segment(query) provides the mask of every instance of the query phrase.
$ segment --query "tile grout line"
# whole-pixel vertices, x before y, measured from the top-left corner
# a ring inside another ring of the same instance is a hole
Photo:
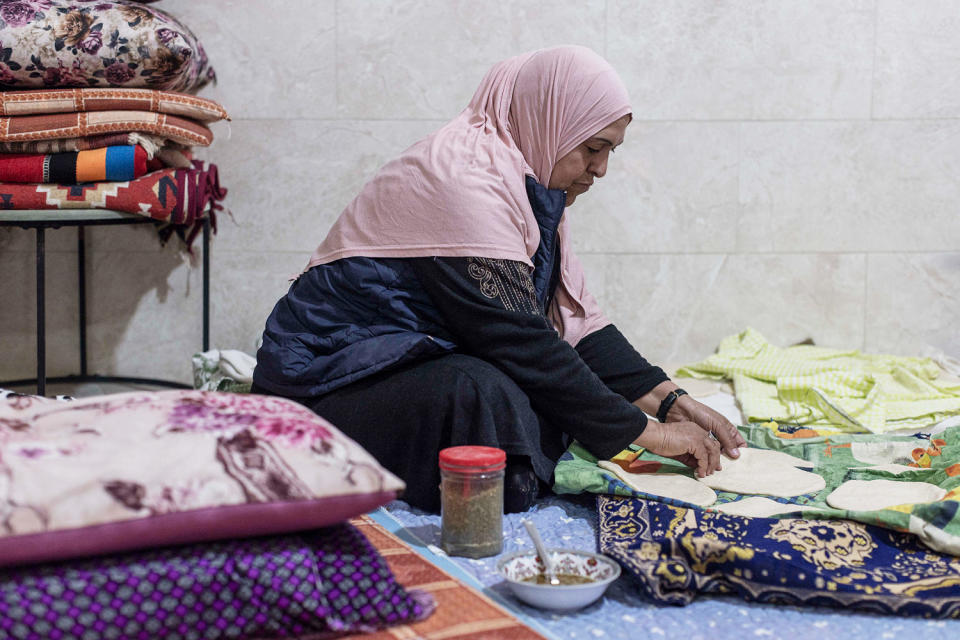
[[[334,79],[334,109],[335,113],[340,113],[339,90],[340,83],[339,80],[340,75],[339,72],[339,0],[334,0],[334,55],[333,57],[335,78]]]
[[[651,252],[629,251],[577,250],[577,255],[583,255],[634,256],[638,257],[651,256],[796,256],[819,255],[829,256],[842,255],[909,255],[952,254],[960,254],[960,249],[927,249],[905,250],[875,250],[853,249],[832,251],[814,250],[804,251],[800,250],[790,251],[664,251]]]
[[[871,76],[870,95],[870,106],[869,115],[871,121],[875,120],[876,77],[877,63],[878,35],[879,7],[879,0],[874,0],[873,31],[873,44]]]
[[[609,4],[610,0],[605,0],[604,4],[603,21],[603,44],[604,48],[603,53],[603,57],[608,60],[609,40],[608,34],[609,14]]]
[[[867,344],[867,337],[868,315],[867,307],[869,288],[869,270],[870,254],[865,252],[864,257],[864,294],[862,306],[863,314],[863,320],[862,345],[861,349],[866,352]]]
[[[647,124],[793,124],[818,123],[885,123],[936,122],[951,122],[960,121],[960,115],[954,116],[902,117],[818,118],[682,118],[664,119],[635,117],[632,122]],[[346,116],[310,117],[297,116],[289,117],[277,116],[265,117],[240,115],[232,118],[231,122],[248,121],[262,121],[275,120],[285,122],[295,121],[322,122],[446,122],[443,118],[402,116],[392,117],[350,117]]]
[[[744,123],[740,122],[737,127],[737,213],[734,232],[733,245],[738,254],[741,252],[740,229],[744,219],[745,210],[743,194],[743,170],[744,166],[743,149]]]
[[[686,256],[840,256],[866,255],[885,256],[908,255],[960,254],[960,249],[902,250],[882,250],[874,251],[860,249],[845,251],[703,251],[693,252],[671,251],[650,252],[578,250],[577,255],[624,257],[673,256],[681,257]],[[275,254],[306,255],[314,249],[277,249],[268,251],[258,251],[257,254]],[[128,249],[109,249],[95,248],[96,253],[129,254],[133,253],[140,254],[154,250]],[[251,255],[251,249],[238,246],[234,248],[219,247],[217,252],[224,255],[231,254]],[[4,255],[24,254],[33,256],[34,248],[18,249],[3,248]],[[46,254],[77,254],[76,249],[52,249],[47,247]]]

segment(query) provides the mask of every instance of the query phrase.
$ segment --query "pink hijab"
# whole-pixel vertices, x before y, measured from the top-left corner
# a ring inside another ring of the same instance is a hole
[[[525,175],[532,175],[541,185],[547,185],[555,162],[612,122],[631,112],[625,88],[609,63],[586,47],[564,46],[519,55],[496,64],[484,78],[468,106],[456,118],[382,167],[343,211],[320,246],[314,251],[307,268],[352,256],[380,257],[469,256],[515,260],[529,264],[540,242],[539,229],[526,194]],[[548,314],[562,338],[574,346],[584,336],[607,324],[592,296],[586,291],[582,269],[570,247],[565,216],[558,231],[561,249],[561,281]]]

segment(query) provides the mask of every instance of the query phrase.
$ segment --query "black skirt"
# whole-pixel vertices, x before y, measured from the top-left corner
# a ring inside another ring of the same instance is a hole
[[[402,479],[408,485],[401,499],[421,509],[438,512],[440,506],[438,456],[440,450],[448,446],[475,445],[498,447],[507,452],[509,468],[504,500],[516,503],[517,476],[513,469],[531,469],[542,485],[551,485],[554,466],[567,445],[563,433],[546,425],[534,411],[528,397],[513,380],[492,364],[468,355],[454,353],[389,369],[337,389],[318,398],[293,398],[309,407],[369,451],[381,464]],[[530,493],[529,481],[520,480],[520,489]],[[265,391],[256,387],[252,391],[259,394]]]

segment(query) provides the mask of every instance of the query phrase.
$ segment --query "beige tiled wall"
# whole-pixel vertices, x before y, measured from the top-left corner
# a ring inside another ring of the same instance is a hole
[[[803,2],[612,0],[257,0],[206,2],[165,0],[159,6],[181,18],[202,38],[221,81],[204,94],[222,101],[235,119],[215,127],[216,142],[204,155],[219,164],[232,216],[221,215],[213,249],[213,345],[252,352],[267,313],[340,211],[380,164],[460,111],[491,62],[529,49],[563,43],[585,44],[605,55],[622,75],[632,95],[635,119],[604,180],[568,212],[589,283],[609,315],[653,361],[691,361],[711,352],[721,338],[751,325],[780,345],[813,337],[816,343],[911,355],[934,350],[960,357],[960,82],[960,14],[956,0],[811,0]],[[92,367],[104,372],[189,379],[189,356],[200,344],[200,276],[174,247],[159,248],[149,228],[91,229],[90,342]],[[0,232],[0,377],[32,375],[34,365],[33,235],[17,230]],[[48,366],[53,374],[76,369],[75,231],[48,231]]]

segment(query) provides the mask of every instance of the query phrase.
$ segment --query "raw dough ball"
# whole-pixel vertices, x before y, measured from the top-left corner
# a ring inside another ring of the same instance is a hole
[[[705,507],[714,503],[717,497],[714,491],[693,479],[684,475],[672,473],[630,473],[616,463],[604,460],[597,463],[600,467],[613,473],[626,484],[637,491],[651,495],[683,501],[698,506]]]
[[[740,458],[732,459],[723,456],[721,462],[723,469],[696,481],[718,490],[746,494],[769,495],[779,497],[792,497],[817,492],[826,487],[825,480],[817,474],[801,470],[796,467],[814,467],[813,463],[778,451],[752,448],[740,448]]]
[[[933,484],[922,482],[913,482],[879,479],[875,480],[850,480],[843,483],[827,497],[827,503],[836,509],[862,511],[872,511],[903,504],[927,503],[940,500],[946,495],[947,491]]]

